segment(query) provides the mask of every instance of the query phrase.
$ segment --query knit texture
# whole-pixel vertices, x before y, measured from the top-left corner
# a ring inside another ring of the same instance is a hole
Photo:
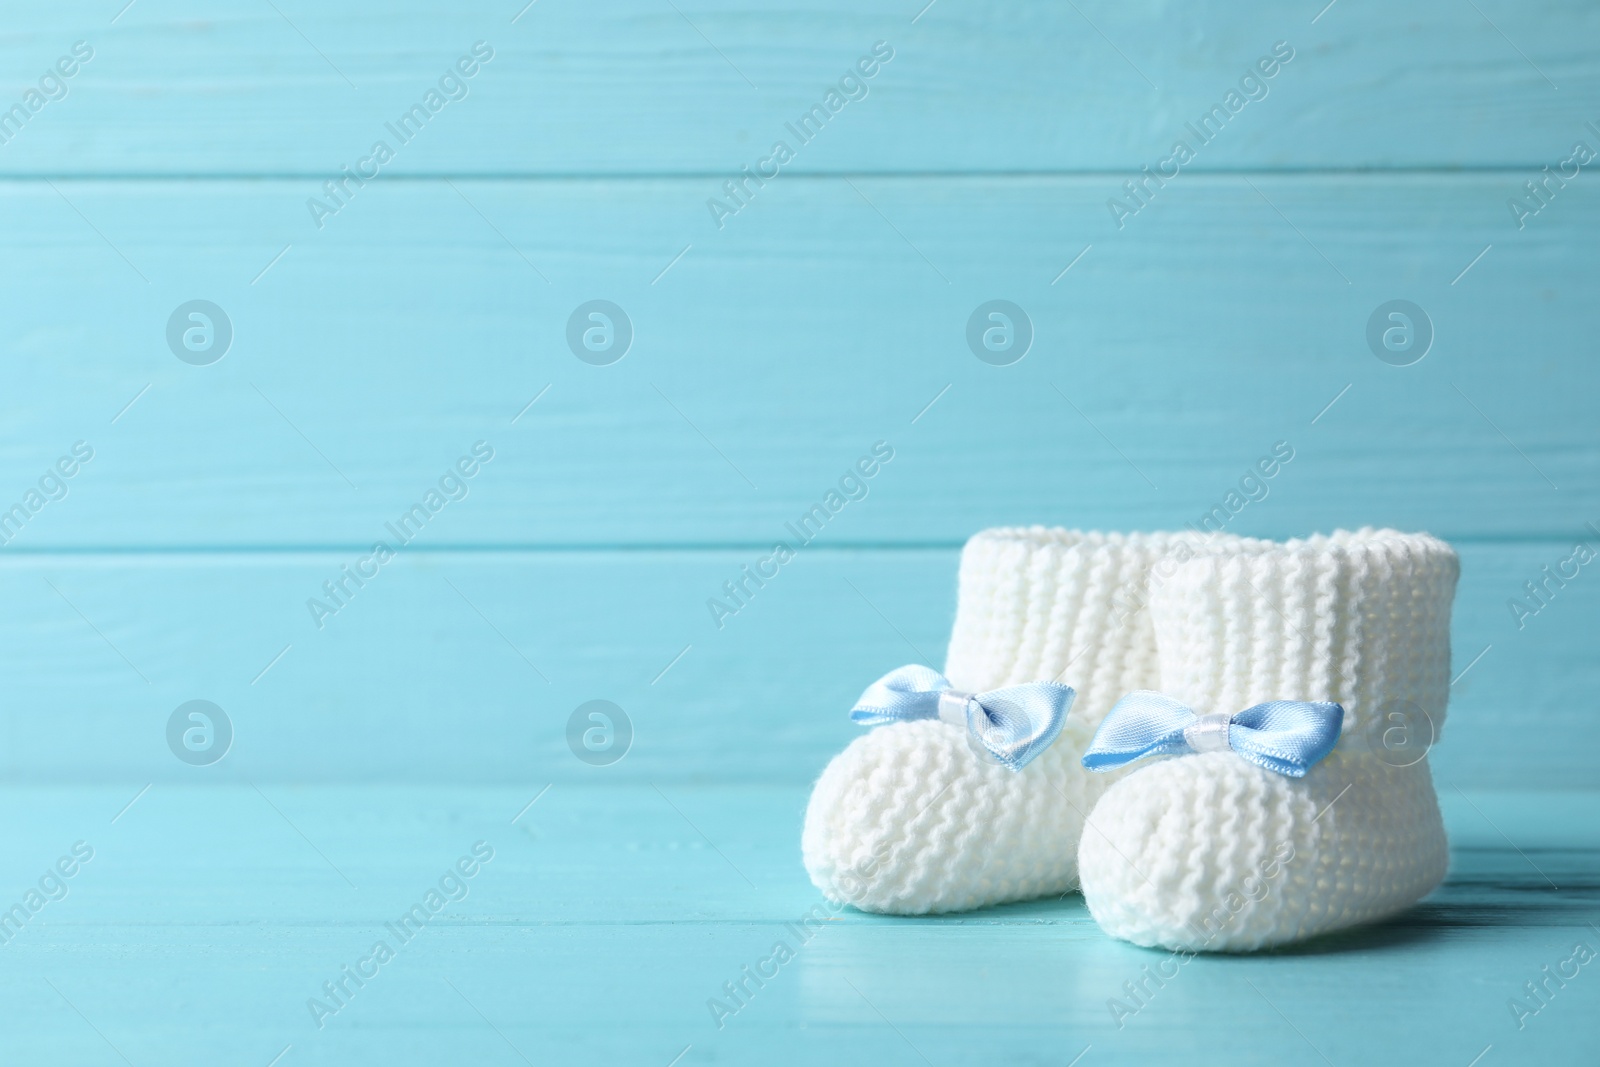
[[[976,692],[1035,681],[1060,681],[1078,691],[1063,732],[1052,746],[1019,773],[985,761],[970,745],[966,729],[934,720],[880,726],[857,738],[823,771],[809,802],[802,839],[803,860],[814,883],[828,898],[874,912],[917,914],[959,910],[1065,892],[1076,886],[1078,841],[1085,817],[1113,777],[1085,772],[1078,763],[1102,717],[1127,689],[1153,687],[1159,678],[1155,636],[1145,604],[1156,575],[1195,555],[1203,539],[1189,534],[1101,534],[1037,527],[988,530],[969,540],[961,557],[957,614],[945,671],[955,688]]]
[[[1442,882],[1447,863],[1447,843],[1425,754],[1443,724],[1449,686],[1449,615],[1459,568],[1454,551],[1433,537],[1367,529],[1192,560],[1152,595],[1150,613],[1161,655],[1161,689],[1201,713],[1233,712],[1268,699],[1332,700],[1346,708],[1343,732],[1334,752],[1300,780],[1269,773],[1227,752],[1172,757],[1144,765],[1117,781],[1098,802],[1080,846],[1083,893],[1094,917],[1107,932],[1138,944],[1175,949],[1241,951],[1283,944],[1391,915],[1411,905]]]

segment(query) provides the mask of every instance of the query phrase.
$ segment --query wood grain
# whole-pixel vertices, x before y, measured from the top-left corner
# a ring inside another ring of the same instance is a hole
[[[26,827],[0,864],[7,885],[20,892],[75,839],[93,843],[95,858],[3,948],[11,963],[0,980],[17,1022],[0,1033],[0,1048],[11,1062],[119,1063],[109,1044],[133,1063],[265,1063],[291,1045],[284,1062],[329,1063],[363,1060],[521,1062],[626,1060],[699,1063],[758,1058],[772,1062],[919,1063],[993,1063],[996,1057],[1066,1063],[1088,1046],[1098,1062],[1147,1063],[1168,1051],[1177,1033],[1196,1062],[1354,1061],[1397,1054],[1467,1063],[1489,1046],[1502,1062],[1575,1062],[1596,1037],[1597,994],[1585,968],[1519,1030],[1506,1002],[1583,942],[1594,948],[1596,804],[1569,794],[1446,794],[1454,872],[1440,892],[1393,922],[1280,953],[1192,959],[1119,1029],[1107,1003],[1166,956],[1103,937],[1077,897],[913,921],[821,909],[794,856],[803,788],[557,786],[511,825],[533,790],[204,788],[158,785],[111,825],[128,794],[109,790],[4,790],[0,800],[11,824]],[[459,903],[449,904],[317,1030],[306,1002],[370,948],[476,840],[495,849]],[[822,927],[719,1031],[706,1004],[809,913]],[[1329,1005],[1344,998],[1356,1024]]]
[[[858,732],[845,713],[867,683],[905,662],[942,663],[954,607],[955,549],[838,549],[807,547],[719,630],[706,603],[761,554],[755,549],[533,552],[403,552],[318,628],[307,605],[356,553],[119,554],[8,558],[0,568],[0,639],[12,651],[0,668],[0,686],[9,696],[0,774],[25,781],[161,781],[508,782],[590,781],[598,771],[574,758],[565,731],[579,704],[601,698],[620,704],[634,725],[631,751],[603,772],[615,780],[807,782]],[[1600,584],[1585,573],[1520,622],[1507,603],[1571,545],[1539,542],[1462,545],[1464,579],[1455,612],[1453,704],[1431,759],[1442,780],[1469,786],[1575,788],[1593,785],[1592,749],[1600,740],[1589,694],[1600,687],[1588,625],[1600,600]],[[165,725],[179,704],[197,698],[220,704],[235,726],[233,749],[215,767],[187,767],[169,752]]]
[[[1361,522],[1428,529],[1447,537],[1570,537],[1600,518],[1600,471],[1590,411],[1600,369],[1584,353],[1597,326],[1586,240],[1600,222],[1599,186],[1574,185],[1519,233],[1504,208],[1508,179],[1486,175],[1257,178],[1194,176],[1173,185],[1119,233],[1104,215],[1105,178],[798,180],[774,188],[719,234],[698,217],[703,182],[402,182],[368,190],[319,235],[303,218],[304,182],[9,184],[0,193],[16,254],[0,271],[0,310],[10,325],[0,395],[10,430],[0,451],[0,489],[16,498],[77,439],[98,449],[69,498],[44,510],[13,543],[16,548],[366,546],[479,439],[495,445],[498,458],[427,536],[434,545],[767,544],[879,439],[897,450],[869,497],[838,520],[855,543],[957,543],[983,525],[1033,522],[1160,529],[1199,521],[1278,440],[1297,450],[1266,501],[1243,510],[1236,527],[1278,536]],[[578,304],[602,295],[626,308],[637,338],[621,363],[590,367],[567,349],[565,325]],[[1021,303],[1035,326],[1033,350],[1011,367],[980,363],[964,340],[968,316],[997,295]],[[164,341],[168,316],[196,296],[219,302],[235,324],[231,351],[211,367],[180,363]],[[1365,340],[1374,309],[1397,296],[1421,303],[1435,326],[1433,350],[1409,368],[1380,363]]]
[[[751,3],[561,2],[522,2],[314,4],[143,0],[111,21],[121,4],[64,2],[14,12],[0,50],[16,98],[78,39],[95,48],[94,59],[0,151],[0,173],[142,175],[337,175],[385,135],[384,125],[419,100],[475,41],[487,42],[496,57],[467,83],[468,96],[444,107],[390,165],[394,174],[732,174],[756,160],[878,40],[895,49],[895,58],[793,163],[796,172],[955,172],[1111,170],[1119,181],[1167,156],[1184,126],[1218,103],[1279,40],[1296,56],[1193,163],[1203,169],[1528,167],[1556,162],[1600,110],[1600,84],[1589,49],[1600,15],[1578,0],[1468,4],[1431,0],[1397,11],[1348,3],[1290,9],[1267,3],[1026,3],[820,2],[778,11]]]

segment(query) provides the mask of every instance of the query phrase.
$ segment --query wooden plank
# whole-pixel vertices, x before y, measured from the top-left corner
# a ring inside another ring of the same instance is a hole
[[[8,107],[80,39],[94,57],[0,149],[0,171],[11,174],[336,174],[386,138],[399,153],[385,174],[734,174],[759,160],[794,121],[881,39],[895,54],[859,101],[844,106],[817,145],[798,146],[795,172],[1136,170],[1167,158],[1185,126],[1218,104],[1280,40],[1295,56],[1227,125],[1215,146],[1199,146],[1196,169],[1527,166],[1556,163],[1600,110],[1600,79],[1586,45],[1600,25],[1593,7],[1574,0],[1466,5],[1437,0],[1409,5],[1404,13],[1350,4],[1289,12],[1263,2],[1220,5],[996,3],[830,2],[779,11],[751,3],[707,2],[673,6],[638,0],[583,4],[503,2],[449,5],[357,3],[347,5],[142,2],[125,11],[81,0],[12,13],[0,58],[9,75]],[[466,96],[442,106],[413,144],[400,144],[383,126],[417,103],[476,41],[486,41],[495,57],[464,85]]]
[[[522,782],[534,790],[552,781],[808,781],[858,732],[845,715],[868,682],[904,662],[942,663],[954,607],[956,550],[837,550],[816,545],[803,551],[719,630],[706,604],[762,553],[754,548],[628,552],[402,552],[319,627],[306,603],[359,557],[357,552],[69,555],[0,560],[0,639],[11,652],[0,666],[0,687],[7,695],[0,774],[29,781],[164,781],[214,780]],[[1600,739],[1591,695],[1600,685],[1592,644],[1600,591],[1586,570],[1519,623],[1508,602],[1572,551],[1567,543],[1462,544],[1464,578],[1455,613],[1455,685],[1449,723],[1432,758],[1443,780],[1479,786],[1583,787],[1595,781],[1589,754]],[[167,723],[180,704],[200,698],[221,705],[234,726],[232,750],[214,767],[185,766],[168,746]],[[579,762],[566,737],[579,705],[598,698],[618,703],[632,723],[633,741],[622,762],[600,768]]]
[[[1465,537],[1572,536],[1600,517],[1600,465],[1590,406],[1600,367],[1583,354],[1598,325],[1586,239],[1600,223],[1600,187],[1574,184],[1519,233],[1504,208],[1509,176],[1186,177],[1118,231],[1104,215],[1107,181],[1100,177],[785,182],[719,234],[701,218],[702,182],[400,182],[369,190],[319,234],[303,219],[304,182],[5,184],[0,201],[9,229],[0,300],[10,339],[0,374],[0,479],[9,506],[76,440],[97,450],[67,499],[42,509],[11,547],[368,545],[479,440],[496,447],[496,460],[426,534],[431,545],[769,544],[881,439],[897,457],[828,533],[856,543],[956,543],[982,525],[1037,522],[1152,529],[1199,521],[1281,440],[1297,451],[1264,502],[1247,506],[1230,527],[1274,534],[1371,521]],[[636,338],[620,363],[592,367],[568,349],[566,324],[580,303],[602,296],[625,307]],[[1026,359],[1002,368],[978,360],[965,339],[974,309],[1000,296],[1023,305],[1036,335]],[[180,362],[166,344],[168,317],[197,296],[220,303],[234,325],[230,352],[210,367]],[[1398,297],[1422,304],[1437,337],[1425,359],[1405,368],[1379,361],[1365,336],[1376,308]]]
[[[0,985],[14,1009],[0,1042],[8,1062],[262,1062],[334,1063],[380,1055],[398,1062],[671,1062],[750,1061],[917,1062],[917,1050],[939,1063],[1067,1062],[1090,1044],[1097,1062],[1145,1063],[1181,1039],[1192,1063],[1283,1063],[1284,1053],[1341,1063],[1395,1054],[1467,1062],[1492,1044],[1496,1058],[1568,1062],[1599,1035],[1596,985],[1571,979],[1519,1030],[1506,1002],[1583,942],[1594,948],[1595,793],[1472,794],[1446,800],[1455,849],[1451,880],[1425,904],[1393,922],[1282,953],[1192,959],[1118,1029],[1107,1003],[1163,956],[1110,940],[1097,930],[1078,896],[921,921],[812,910],[819,902],[794,857],[799,788],[707,786],[672,791],[681,816],[645,787],[557,787],[513,828],[506,821],[525,796],[514,789],[303,789],[215,787],[158,787],[111,826],[106,819],[126,798],[113,790],[3,790],[0,805],[20,832],[0,864],[7,885],[20,893],[75,840],[93,841],[95,856],[8,944]],[[391,932],[386,927],[480,839],[494,848],[460,902],[448,904],[317,1029],[306,1002]],[[705,1004],[809,913],[830,919],[719,1031]],[[356,877],[354,890],[329,871],[333,863]],[[1535,865],[1564,885],[1552,891]]]

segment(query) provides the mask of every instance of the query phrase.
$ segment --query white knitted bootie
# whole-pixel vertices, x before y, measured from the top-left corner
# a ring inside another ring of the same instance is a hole
[[[1113,784],[1096,805],[1079,849],[1083,893],[1093,916],[1108,933],[1138,944],[1190,951],[1239,951],[1279,945],[1385,917],[1412,905],[1442,882],[1448,846],[1425,754],[1444,721],[1449,685],[1449,620],[1459,561],[1450,546],[1430,536],[1367,529],[1187,562],[1151,596],[1150,612],[1161,656],[1161,691],[1201,714],[1231,714],[1264,701],[1332,701],[1344,708],[1343,731],[1333,751],[1300,779],[1272,772],[1226,750],[1180,755],[1141,764]]]
[[[1065,892],[1077,886],[1077,844],[1086,814],[1110,781],[1080,768],[1080,757],[1101,718],[1125,691],[1157,682],[1155,639],[1144,604],[1152,567],[1174,569],[1203,542],[1196,534],[1109,535],[1036,527],[988,530],[973,537],[962,552],[957,613],[945,671],[954,689],[975,692],[1038,681],[1061,682],[1078,690],[1065,725],[1052,745],[1019,772],[984,760],[963,728],[938,719],[878,726],[851,743],[822,773],[808,805],[802,840],[804,862],[814,884],[829,898],[875,912],[914,914],[959,910]]]

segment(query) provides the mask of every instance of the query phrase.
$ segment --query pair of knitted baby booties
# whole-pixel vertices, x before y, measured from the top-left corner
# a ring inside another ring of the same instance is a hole
[[[830,762],[815,786],[803,824],[803,859],[814,884],[830,899],[871,912],[912,915],[964,910],[1080,890],[1102,929],[1134,944],[1190,951],[1246,951],[1286,944],[1389,916],[1413,904],[1443,881],[1448,848],[1426,754],[1443,723],[1449,688],[1449,618],[1460,565],[1452,548],[1429,535],[1367,529],[1280,543],[1200,533],[1102,534],[1035,527],[988,530],[972,537],[962,553],[956,618],[945,670],[956,708],[977,706],[969,695],[1020,685],[1054,694],[1062,684],[1077,691],[1058,733],[1020,769],[985,755],[959,714],[877,724]],[[1102,774],[1083,765],[1101,723],[1128,694],[1192,711],[1238,737],[1225,716],[1264,702],[1324,702],[1294,706],[1336,709],[1328,744],[1298,776],[1189,734],[1147,758]]]

